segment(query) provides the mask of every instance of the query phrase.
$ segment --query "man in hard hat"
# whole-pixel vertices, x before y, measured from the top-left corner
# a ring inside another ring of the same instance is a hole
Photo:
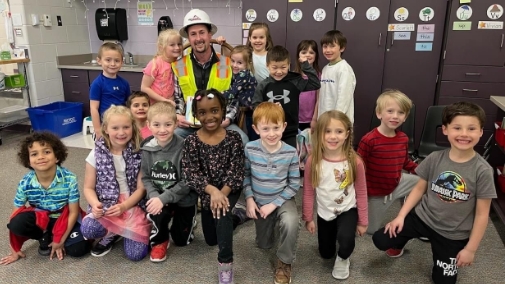
[[[184,138],[196,131],[199,127],[186,120],[184,115],[185,111],[185,106],[188,96],[194,96],[197,90],[214,88],[221,92],[229,89],[231,84],[232,78],[231,62],[229,58],[215,52],[210,42],[213,36],[217,31],[217,27],[211,22],[207,13],[199,9],[194,9],[187,13],[184,19],[183,28],[179,30],[181,36],[188,39],[191,46],[191,52],[172,64],[172,68],[176,76],[174,92],[174,98],[176,105],[176,109],[178,120],[178,127],[174,132]],[[248,142],[248,137],[237,125],[232,123],[237,111],[231,111],[228,105],[226,117],[222,125],[228,129],[236,131],[240,134],[244,145]]]

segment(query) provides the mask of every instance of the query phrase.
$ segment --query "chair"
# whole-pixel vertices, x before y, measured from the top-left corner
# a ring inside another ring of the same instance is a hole
[[[408,142],[408,153],[410,157],[414,160],[415,160],[414,155],[415,157],[415,114],[416,112],[415,105],[413,104],[408,116],[406,120],[402,125],[400,129],[407,135],[409,139]],[[370,130],[377,127],[381,124],[381,121],[378,119],[374,107],[370,128]]]
[[[224,48],[228,49],[230,52],[233,51],[233,46],[232,46],[226,42],[221,45],[221,54],[227,55],[228,54],[224,53]],[[183,50],[185,50],[191,46],[189,42],[188,42],[183,46]],[[216,39],[211,39],[211,44],[219,44]]]
[[[436,137],[437,129],[442,126],[442,114],[445,107],[444,105],[438,105],[434,106],[431,106],[428,108],[422,132],[421,137],[419,148],[417,150],[417,155],[420,159],[424,159],[430,154],[435,151],[446,149],[448,147],[437,145],[436,142]]]

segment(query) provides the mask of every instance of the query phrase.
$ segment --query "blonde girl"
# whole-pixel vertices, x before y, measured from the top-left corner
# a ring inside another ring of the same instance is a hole
[[[82,222],[81,228],[83,236],[88,239],[100,239],[98,243],[92,248],[91,255],[97,257],[103,256],[109,252],[115,242],[124,236],[124,252],[127,258],[134,261],[139,261],[147,255],[149,238],[151,226],[147,220],[144,213],[145,203],[144,199],[145,191],[140,176],[141,153],[139,150],[141,137],[130,110],[123,106],[112,106],[104,113],[101,131],[102,135],[95,143],[95,147],[86,158],[84,189],[84,196],[89,204],[87,213]]]
[[[308,62],[315,70],[320,78],[321,70],[318,64],[319,59],[318,48],[317,43],[313,40],[302,40],[297,47],[297,59],[295,67],[295,72],[302,74],[304,80],[309,78],[303,73],[301,65],[300,58],[305,58]],[[319,90],[300,92],[299,113],[299,129],[303,130],[307,128],[310,128],[310,124],[313,117],[319,91]]]
[[[141,85],[141,91],[147,93],[151,100],[151,104],[157,101],[167,101],[171,103],[175,106],[173,94],[174,94],[174,77],[171,66],[172,62],[176,61],[182,52],[182,38],[179,34],[179,32],[173,29],[168,29],[161,32],[158,37],[157,44],[157,53],[154,57],[143,70],[144,74]]]
[[[232,50],[230,54],[233,75],[231,87],[223,93],[224,97],[228,100],[227,115],[224,123],[226,128],[226,120],[231,119],[231,123],[235,120],[237,113],[239,114],[236,120],[239,127],[244,130],[247,130],[250,140],[251,138],[251,133],[255,133],[252,128],[252,98],[255,92],[257,83],[256,79],[254,76],[254,68],[252,60],[252,50],[247,46],[243,45],[239,45]]]
[[[273,42],[271,37],[269,28],[268,24],[264,23],[253,23],[250,27],[249,31],[248,40],[246,44],[249,47],[253,50],[253,54],[254,74],[258,83],[259,83],[265,79],[269,76],[269,72],[267,68],[266,59],[267,52],[273,47]]]
[[[306,164],[306,176],[304,180],[304,187],[302,211],[302,217],[306,224],[306,230],[315,235],[316,227],[313,216],[314,202],[317,198],[317,224],[319,252],[322,258],[331,259],[337,254],[332,274],[335,279],[346,279],[349,275],[350,258],[355,246],[355,234],[362,236],[366,231],[368,222],[366,181],[365,176],[364,164],[352,147],[352,125],[348,117],[343,112],[332,110],[322,114],[318,120],[315,131],[312,137],[312,153],[309,157]],[[339,245],[338,253],[336,249],[337,241]]]

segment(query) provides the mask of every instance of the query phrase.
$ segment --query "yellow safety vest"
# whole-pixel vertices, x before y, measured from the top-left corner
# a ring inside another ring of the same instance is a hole
[[[177,77],[185,102],[188,96],[194,96],[197,90],[197,88],[193,71],[193,65],[190,58],[191,54],[189,54],[171,64],[174,73]],[[231,63],[230,58],[217,54],[219,61],[212,65],[211,71],[207,85],[207,89],[213,88],[221,92],[228,90],[231,84],[232,76]]]

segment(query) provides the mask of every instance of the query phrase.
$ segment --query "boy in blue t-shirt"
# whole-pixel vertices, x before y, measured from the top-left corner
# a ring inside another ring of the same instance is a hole
[[[123,50],[119,45],[112,43],[105,43],[100,47],[96,61],[102,66],[103,71],[92,83],[90,87],[90,109],[93,126],[95,130],[95,140],[101,137],[100,127],[101,125],[101,118],[104,112],[112,105],[125,105],[127,99],[130,94],[130,87],[128,82],[124,79],[117,75],[120,70],[123,63]]]

